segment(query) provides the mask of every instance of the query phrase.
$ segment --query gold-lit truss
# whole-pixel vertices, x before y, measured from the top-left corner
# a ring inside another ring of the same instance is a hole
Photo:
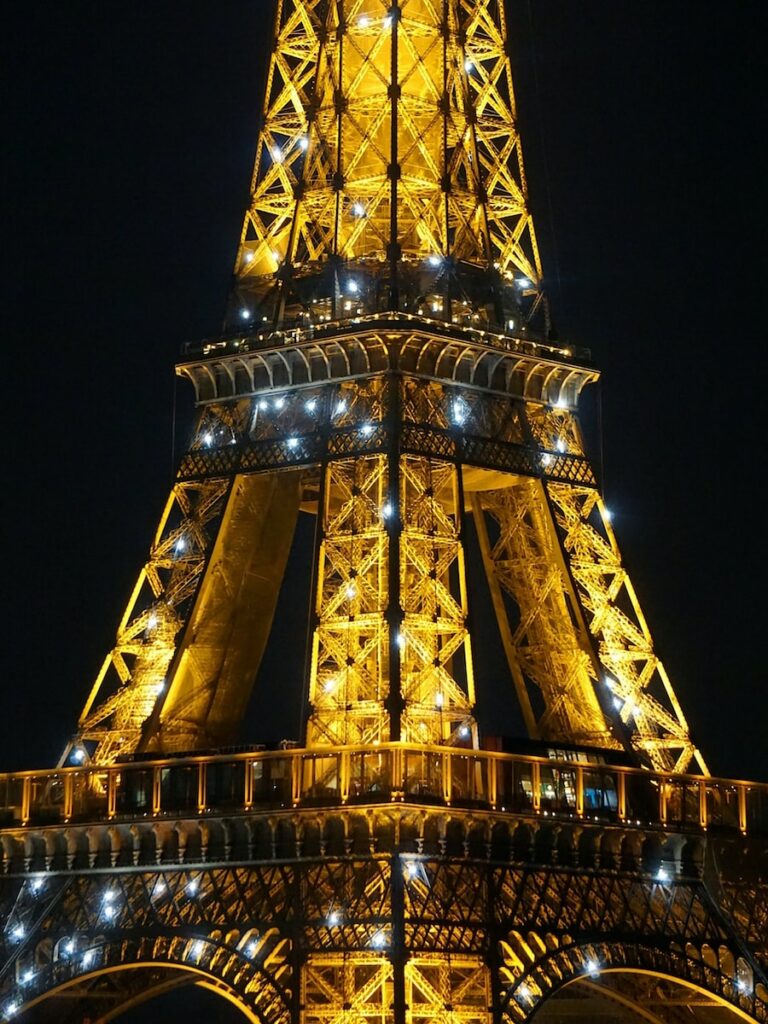
[[[147,563],[80,721],[76,740],[84,755],[104,764],[130,752],[175,752],[232,741],[266,646],[299,510],[316,515],[307,744],[313,746],[394,742],[477,744],[464,557],[464,516],[471,511],[512,680],[532,737],[627,749],[655,769],[684,771],[695,756],[704,768],[623,566],[580,436],[576,414],[579,392],[596,374],[572,362],[573,351],[546,343],[531,318],[543,311],[542,276],[524,175],[502,2],[485,0],[279,0],[256,163],[237,259],[234,315],[242,331],[205,346],[202,358],[180,370],[194,382],[199,410],[194,435]]]
[[[324,526],[316,604],[317,627],[314,633],[310,701],[313,710],[308,729],[309,745],[382,741],[388,734],[388,716],[384,708],[389,694],[389,634],[385,618],[388,601],[388,542],[383,514],[386,503],[386,460],[381,456],[339,462],[329,467],[326,482]]]
[[[115,645],[105,658],[79,720],[76,744],[76,757],[88,755],[97,763],[111,763],[122,754],[133,752],[139,744],[144,724],[162,700],[167,684],[167,676],[176,648],[177,635],[185,623],[208,558],[211,541],[229,489],[226,481],[216,481],[176,484],[165,506],[147,562],[140,573],[118,627]]]
[[[309,304],[324,301],[335,309],[344,284],[338,275],[338,261],[372,261],[400,269],[405,294],[409,263],[428,261],[435,270],[433,312],[448,314],[452,289],[458,299],[474,290],[467,281],[449,284],[441,259],[481,269],[510,286],[518,299],[525,297],[529,318],[542,301],[540,262],[528,200],[506,40],[504,5],[490,0],[342,0],[329,4],[311,0],[281,0],[278,6],[275,46],[271,57],[249,209],[244,222],[236,266],[241,296],[264,296],[279,277],[283,284],[283,306],[274,316],[285,314],[285,301],[298,301],[305,315],[323,319],[323,310]],[[324,287],[307,289],[296,283],[322,266],[330,268]],[[359,295],[368,308],[381,308],[382,297]],[[237,315],[250,316],[248,298]],[[424,296],[430,288],[415,287]]]
[[[393,501],[385,455],[332,462],[327,470],[316,608],[318,624],[314,637],[310,697],[312,708],[308,736],[309,745],[385,742],[399,730],[399,739],[415,742],[447,742],[459,731],[469,739],[473,730],[471,713],[474,697],[469,637],[465,624],[467,598],[462,549],[459,540],[458,478],[454,466],[425,458],[408,456],[399,463],[399,499]],[[391,588],[393,565],[399,564],[398,588]],[[459,580],[454,594],[450,577],[454,572]]]
[[[311,955],[302,975],[303,1024],[392,1024],[393,968],[389,960],[367,953]],[[434,954],[411,957],[404,968],[405,1001],[408,1008],[407,1024],[488,1024],[490,999],[489,974],[481,958],[463,955]]]
[[[651,636],[635,592],[621,559],[609,518],[596,487],[510,476],[503,486],[471,495],[472,506],[489,583],[510,670],[530,735],[602,746],[630,745],[656,770],[686,771],[694,758],[705,773],[706,765],[690,739],[687,723],[664,667],[654,651]],[[583,452],[576,419],[566,410],[544,410],[528,405],[527,430],[541,449],[544,468],[564,453]],[[496,540],[490,541],[486,515],[496,524]],[[504,595],[512,599],[517,613],[511,618]]]
[[[649,763],[658,769],[669,768],[677,772],[686,771],[695,755],[701,769],[706,773],[706,765],[690,739],[687,722],[663,665],[654,652],[652,639],[633,586],[623,565],[609,517],[598,493],[584,488],[552,483],[548,489],[557,524],[568,556],[573,581],[585,612],[590,633],[596,642],[600,661],[605,673],[601,681],[611,696],[611,701],[623,724],[632,728],[632,744],[647,755]]]

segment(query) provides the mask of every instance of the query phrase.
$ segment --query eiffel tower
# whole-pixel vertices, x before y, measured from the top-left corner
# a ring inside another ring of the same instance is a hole
[[[621,556],[579,426],[579,396],[599,378],[586,353],[553,339],[523,165],[502,2],[485,0],[278,0],[249,208],[244,221],[222,335],[189,348],[177,370],[195,391],[195,425],[145,562],[59,766],[0,776],[0,1021],[104,1023],[151,998],[187,984],[209,988],[259,1024],[496,1024],[529,1020],[768,1021],[768,785],[711,778],[661,661]],[[291,638],[306,652],[302,736],[276,745],[234,746],[249,702],[268,720],[275,693],[292,682],[259,670],[279,631],[281,585],[297,558],[311,582],[306,634]],[[505,660],[492,685],[516,695],[527,739],[481,736],[475,717],[474,644],[482,643],[477,583],[468,583],[467,552],[474,553]]]

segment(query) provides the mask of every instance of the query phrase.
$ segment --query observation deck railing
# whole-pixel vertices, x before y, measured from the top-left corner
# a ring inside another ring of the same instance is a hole
[[[342,335],[375,329],[381,331],[423,328],[454,341],[460,334],[470,343],[482,345],[539,359],[577,361],[588,365],[591,361],[591,352],[588,348],[559,344],[509,331],[498,325],[474,326],[454,323],[441,319],[411,312],[385,312],[387,313],[352,315],[320,323],[300,324],[278,328],[267,326],[235,330],[215,338],[185,343],[182,347],[182,356],[186,359],[207,358],[213,356],[242,355],[248,352],[270,349],[286,345],[327,340]]]
[[[0,774],[0,829],[144,818],[217,815],[376,803],[419,804],[640,825],[699,832],[714,829],[768,836],[768,785],[698,776],[665,774],[586,761],[556,761],[544,757],[455,748],[398,744],[374,746],[283,750],[138,761],[103,767],[85,766],[50,770]]]

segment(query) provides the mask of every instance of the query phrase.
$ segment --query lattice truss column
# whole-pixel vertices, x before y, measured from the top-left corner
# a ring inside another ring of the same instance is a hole
[[[366,953],[339,953],[311,956],[303,972],[302,988],[303,1024],[393,1024],[393,968],[390,962]],[[423,955],[410,958],[404,968],[405,997],[408,1024],[487,1024],[490,1001],[489,972],[481,958],[440,953],[436,955]]]
[[[401,738],[421,742],[445,742],[457,730],[472,731],[471,710],[474,699],[469,637],[465,625],[467,600],[462,547],[460,542],[456,471],[452,466],[422,457],[403,457],[400,467],[399,502],[392,501],[387,456],[382,455],[332,462],[327,467],[316,606],[318,624],[314,634],[310,698],[312,708],[307,745],[385,741],[391,738],[392,685],[402,701]],[[392,545],[398,550],[399,589],[391,587]]]
[[[245,218],[235,270],[244,294],[263,300],[279,278],[287,295],[310,315],[312,303],[327,299],[335,312],[340,283],[333,260],[402,260],[401,273],[408,279],[407,261],[432,261],[437,292],[473,287],[465,273],[448,285],[448,266],[438,267],[441,259],[498,272],[500,281],[516,285],[510,295],[510,310],[526,295],[529,317],[541,301],[541,267],[528,201],[507,46],[504,5],[493,0],[337,0],[282,0],[278,7],[275,47],[270,61],[262,130],[259,137],[250,206]],[[325,285],[308,283],[322,263],[329,271]]]
[[[134,587],[118,627],[115,645],[105,658],[80,718],[74,746],[85,756],[85,744],[91,759],[98,763],[111,763],[121,754],[135,750],[140,740],[144,724],[161,700],[166,688],[166,679],[176,648],[176,637],[187,620],[225,503],[229,487],[226,481],[213,481],[176,484],[166,504],[147,560]]]
[[[466,627],[467,595],[463,548],[459,540],[460,514],[457,471],[453,465],[417,456],[403,456],[400,461],[400,491],[403,528],[400,537],[400,602],[404,614],[397,638],[401,664],[401,689],[405,704],[402,739],[414,742],[448,742],[461,729],[469,737],[474,694],[470,640]]]
[[[327,471],[324,500],[322,541],[316,603],[317,627],[314,633],[310,701],[313,711],[308,728],[307,745],[371,742],[388,739],[388,720],[383,707],[388,697],[389,635],[385,619],[388,600],[388,542],[383,514],[387,499],[386,459],[383,455],[331,463]]]
[[[656,769],[671,768],[676,771],[686,771],[695,754],[702,769],[707,769],[691,741],[686,720],[663,664],[654,652],[652,639],[631,580],[623,566],[613,530],[601,499],[595,491],[573,486],[553,483],[548,485],[548,491],[580,604],[585,609],[590,633],[595,640],[604,674],[601,681],[612,696],[612,702],[623,724],[631,730],[633,744]]]
[[[634,589],[622,564],[613,529],[598,491],[593,487],[547,480],[547,473],[560,454],[584,454],[576,418],[569,411],[528,406],[524,429],[539,448],[543,479],[508,476],[505,485],[472,495],[472,508],[507,657],[529,731],[534,736],[615,747],[627,739],[655,769],[685,771],[695,756],[704,772],[707,768],[689,736],[688,726],[663,665],[654,652],[651,637]]]

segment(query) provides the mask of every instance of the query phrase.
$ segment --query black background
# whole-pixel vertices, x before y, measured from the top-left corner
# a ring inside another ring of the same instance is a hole
[[[190,396],[175,387],[172,367],[182,342],[214,334],[221,321],[253,160],[271,4],[254,0],[118,2],[9,4],[3,23],[2,298],[3,586],[0,769],[52,764],[70,733],[143,559],[172,478],[174,402],[179,445],[190,425]],[[604,442],[594,447],[625,559],[694,734],[715,773],[765,779],[768,724],[764,660],[765,381],[763,367],[765,288],[763,5],[565,0],[510,0],[510,32],[532,199],[557,324],[563,340],[591,348],[602,373],[601,400]],[[215,1019],[200,1003],[188,1021]],[[215,1020],[226,1020],[230,1010],[218,1002]],[[147,1009],[130,1019],[155,1020]]]

